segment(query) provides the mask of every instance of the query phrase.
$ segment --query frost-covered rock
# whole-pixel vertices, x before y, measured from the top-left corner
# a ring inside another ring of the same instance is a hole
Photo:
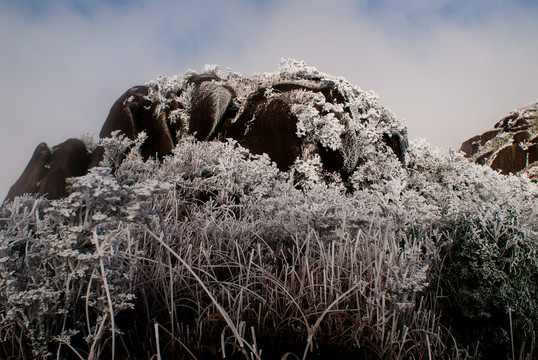
[[[531,180],[538,183],[538,101],[536,101],[513,111],[508,115],[502,119],[491,129],[480,135],[475,136],[466,141],[462,144],[461,149],[471,160],[479,164],[486,165],[505,174],[527,174]]]
[[[389,152],[404,162],[407,139],[405,126],[386,109],[378,105],[376,95],[354,86],[342,78],[325,74],[296,60],[283,59],[277,72],[244,77],[234,72],[222,73],[216,65],[204,67],[204,74],[197,74],[191,71],[170,78],[162,76],[142,87],[138,86],[125,93],[114,105],[101,133],[101,137],[108,137],[115,130],[119,130],[132,139],[140,131],[148,132],[148,139],[142,148],[143,156],[163,155],[171,151],[174,145],[187,134],[193,135],[199,140],[223,140],[231,138],[255,154],[267,153],[282,171],[290,170],[298,161],[306,161],[317,155],[321,157],[324,170],[337,173],[345,180],[360,163],[367,160],[365,146],[377,146],[376,151]]]
[[[319,178],[330,182],[343,181],[349,188],[351,175],[362,166],[369,166],[382,158],[399,161],[398,168],[405,164],[407,137],[405,125],[387,109],[377,104],[377,95],[352,85],[343,78],[323,73],[297,60],[283,58],[278,71],[245,77],[235,72],[222,73],[216,65],[204,66],[204,73],[198,74],[190,70],[174,77],[160,76],[157,80],[129,89],[113,105],[100,133],[100,139],[111,138],[116,131],[132,140],[136,140],[141,132],[147,135],[139,150],[144,159],[169,155],[182,138],[190,134],[201,141],[234,139],[241,146],[258,155],[267,154],[281,171],[295,170],[300,180],[304,164],[320,160]],[[27,173],[39,172],[39,177],[22,175],[18,182],[24,185],[13,188],[8,195],[9,199],[26,192],[57,198],[67,195],[65,177],[83,175],[91,167],[96,166],[103,155],[103,147],[98,147],[91,155],[93,161],[62,162],[63,172],[55,171],[57,181],[44,192],[38,187],[50,167],[58,167],[59,162],[36,163],[39,169],[35,170],[32,159]],[[71,167],[77,167],[82,165],[87,167],[81,171],[72,171]],[[366,185],[372,181],[365,178]]]

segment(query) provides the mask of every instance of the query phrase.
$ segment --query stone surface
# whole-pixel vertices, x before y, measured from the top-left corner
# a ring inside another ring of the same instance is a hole
[[[47,171],[47,166],[49,166],[52,157],[51,152],[46,143],[42,143],[38,145],[25,169],[17,181],[12,186],[8,192],[6,199],[11,199],[17,196],[27,193],[36,194]]]
[[[538,101],[515,110],[496,123],[493,128],[480,135],[476,135],[463,143],[460,149],[471,160],[479,164],[486,165],[505,174],[518,174],[523,173],[529,176],[534,182],[538,182],[538,147],[536,143],[538,139]]]
[[[276,163],[280,170],[286,171],[301,154],[301,141],[296,134],[296,125],[297,120],[291,109],[290,105],[282,99],[278,98],[273,98],[252,102],[235,122],[229,124],[223,132],[221,138],[231,138],[238,141],[240,145],[248,149],[255,154],[261,154],[266,153]]]
[[[135,86],[127,91],[114,103],[104,124],[99,134],[100,138],[106,138],[111,136],[114,131],[119,131],[126,136],[132,139],[136,138],[139,132],[144,131],[147,133],[147,139],[141,148],[142,154],[145,158],[158,154],[164,155],[170,152],[175,145],[173,137],[168,126],[164,120],[164,115],[159,112],[157,107],[159,103],[150,101],[147,97],[149,90],[149,86]]]
[[[72,138],[60,144],[55,146],[50,150],[46,143],[41,143],[36,149],[31,159],[22,175],[10,189],[5,199],[12,199],[17,196],[27,193],[45,197],[49,199],[58,199],[67,195],[66,183],[66,179],[70,177],[81,176],[87,173],[89,167],[92,160],[92,155],[87,151],[86,146],[81,140]]]

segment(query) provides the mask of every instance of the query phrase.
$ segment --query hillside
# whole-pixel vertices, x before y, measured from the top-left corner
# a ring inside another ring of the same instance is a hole
[[[0,358],[137,359],[345,359],[470,358],[505,359],[513,356],[530,360],[537,355],[536,343],[538,285],[538,187],[526,177],[505,175],[467,160],[463,154],[436,149],[421,140],[408,143],[404,124],[387,109],[377,104],[376,95],[295,60],[283,60],[278,71],[246,78],[208,65],[202,75],[190,72],[170,78],[164,77],[127,91],[112,107],[98,142],[86,139],[51,148],[41,145],[0,211]],[[84,176],[65,176],[81,162],[67,146],[81,148]]]

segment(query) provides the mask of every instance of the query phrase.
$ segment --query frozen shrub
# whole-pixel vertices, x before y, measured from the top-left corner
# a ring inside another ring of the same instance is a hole
[[[29,198],[17,198],[2,209],[4,221],[0,236],[0,317],[2,324],[2,338],[24,344],[11,355],[47,358],[66,354],[98,358],[105,347],[115,349],[115,339],[122,331],[117,327],[115,318],[120,313],[134,307],[133,281],[137,270],[136,257],[141,255],[141,250],[137,245],[136,229],[130,224],[135,220],[146,221],[151,212],[144,201],[156,192],[167,189],[165,184],[147,181],[121,186],[109,168],[98,167],[90,170],[90,174],[71,180],[71,196],[57,201]],[[109,146],[107,154],[114,157],[116,153]],[[124,139],[119,139],[114,145],[124,145]]]
[[[461,214],[492,206],[499,207],[505,212],[517,217],[521,225],[528,227],[533,230],[538,230],[538,216],[537,207],[538,187],[526,177],[521,177],[502,175],[488,167],[471,163],[460,153],[435,148],[420,140],[412,143],[409,149],[409,161],[407,169],[409,180],[409,186],[415,190],[429,201],[438,205],[442,215]]]
[[[507,358],[513,349],[522,356],[530,356],[536,351],[534,341],[538,316],[536,284],[538,279],[538,260],[537,256],[538,240],[537,228],[538,188],[526,178],[502,175],[488,168],[470,163],[460,154],[436,149],[422,142],[414,142],[410,148],[409,183],[411,187],[429,201],[438,204],[440,218],[433,224],[437,247],[439,251],[433,275],[438,283],[432,288],[444,314],[444,321],[461,344],[470,347],[473,353],[480,353],[486,358]]]
[[[517,218],[499,209],[490,208],[468,214],[464,217],[457,217],[449,223],[442,241],[440,257],[444,260],[440,267],[438,294],[441,307],[448,316],[447,321],[453,328],[453,333],[461,343],[472,348],[480,346],[483,358],[509,358],[513,346],[518,350],[531,352],[538,323],[538,256],[538,235],[521,227]],[[516,344],[511,344],[511,337]]]
[[[118,135],[101,143],[106,148],[103,166],[71,181],[71,196],[55,201],[20,197],[2,209],[3,226],[0,232],[0,314],[2,338],[11,350],[1,350],[9,356],[25,353],[37,358],[78,356],[93,359],[114,354],[164,354],[175,357],[187,350],[202,356],[278,358],[290,351],[299,356],[322,357],[330,353],[389,358],[464,357],[461,346],[472,348],[479,340],[478,354],[493,350],[486,340],[495,339],[505,352],[511,348],[510,333],[522,356],[532,354],[536,322],[536,186],[522,178],[506,177],[466,161],[458,154],[442,152],[418,141],[410,146],[408,169],[371,148],[368,165],[352,175],[354,191],[350,193],[337,179],[327,183],[314,159],[295,165],[293,172],[282,173],[266,155],[253,155],[234,142],[199,142],[185,137],[164,161],[142,160],[139,151],[142,138],[132,141]],[[512,319],[511,327],[505,322],[509,314]]]

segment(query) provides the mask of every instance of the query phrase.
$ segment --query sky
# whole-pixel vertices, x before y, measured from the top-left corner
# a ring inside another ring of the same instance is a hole
[[[342,76],[364,90],[372,90],[379,94],[379,102],[407,122],[409,139],[424,138],[434,146],[457,150],[463,141],[488,129],[512,110],[538,99],[538,1],[534,0],[286,0],[162,0],[27,0],[0,0],[0,202],[22,172],[37,145],[44,141],[51,147],[71,137],[90,135],[96,138],[114,101],[130,87],[156,79],[160,74],[173,75],[192,69],[201,71],[205,64],[219,64],[222,70],[230,68],[247,76],[255,72],[272,72],[277,70],[281,58],[294,58],[327,73]]]

